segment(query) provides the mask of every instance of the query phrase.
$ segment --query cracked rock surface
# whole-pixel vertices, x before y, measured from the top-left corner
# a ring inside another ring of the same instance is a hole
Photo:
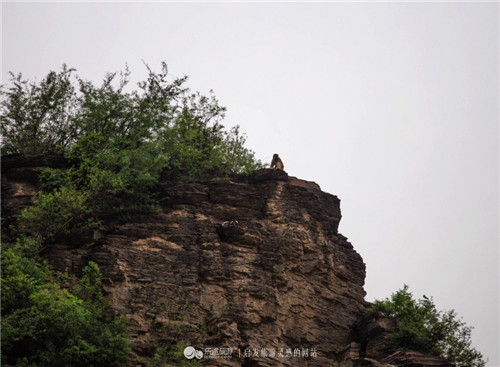
[[[143,366],[157,347],[172,347],[182,341],[198,349],[233,348],[233,358],[204,359],[203,365],[244,367],[253,366],[338,366],[345,362],[346,348],[353,341],[352,326],[366,311],[368,305],[364,300],[365,264],[348,240],[337,231],[341,217],[340,201],[336,196],[323,192],[317,184],[288,176],[284,171],[265,169],[256,171],[250,176],[231,179],[214,178],[162,184],[157,193],[161,207],[158,213],[135,218],[125,223],[104,226],[93,233],[53,244],[43,254],[55,270],[69,273],[68,285],[77,280],[88,261],[96,261],[102,273],[105,291],[115,311],[127,317],[134,358],[133,366]],[[2,157],[2,210],[6,223],[13,223],[21,209],[31,204],[38,185],[37,178],[43,166],[64,167],[65,162],[56,157],[25,156]],[[387,356],[377,348],[383,348],[383,338],[378,331],[387,321],[370,321],[364,336],[373,340],[366,343],[371,356],[379,359]],[[389,365],[399,359],[411,364],[417,355],[393,355],[385,362]],[[353,358],[350,365],[364,365],[377,362]],[[299,349],[301,356],[286,357],[287,348],[294,353]],[[244,350],[251,351],[251,357],[243,358]]]

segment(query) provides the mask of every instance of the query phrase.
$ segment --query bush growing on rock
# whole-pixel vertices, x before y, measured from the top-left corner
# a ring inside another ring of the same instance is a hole
[[[84,270],[84,276],[72,293],[60,286],[46,264],[41,264],[25,254],[34,252],[30,248],[34,243],[18,245],[2,252],[2,365],[50,367],[105,366],[122,366],[127,362],[130,348],[127,341],[125,323],[121,318],[114,317],[110,312],[101,291],[100,274],[96,264],[91,262]]]
[[[107,73],[100,86],[76,76],[75,70],[64,65],[59,73],[52,71],[39,83],[30,83],[18,75],[11,74],[11,86],[3,86],[0,93],[1,131],[3,137],[2,154],[17,153],[62,153],[69,161],[70,169],[50,169],[41,176],[43,190],[35,204],[23,214],[23,223],[32,234],[48,238],[80,228],[84,229],[106,218],[128,217],[153,210],[154,202],[152,192],[162,173],[165,178],[194,177],[207,174],[226,176],[235,173],[247,173],[262,167],[262,163],[256,159],[253,152],[245,147],[245,136],[241,134],[238,127],[227,130],[222,123],[226,111],[213,95],[207,96],[191,92],[184,85],[188,77],[170,78],[166,64],[162,63],[161,71],[157,73],[148,68],[147,80],[139,82],[136,90],[128,91],[130,72],[126,70],[120,73]]]
[[[416,300],[410,291],[408,286],[404,284],[404,287],[392,294],[390,298],[375,301],[372,307],[372,311],[382,311],[386,316],[393,317],[397,320],[398,329],[387,346],[390,351],[395,351],[399,349],[413,350],[428,354],[438,355],[453,363],[458,367],[484,367],[486,363],[481,353],[471,346],[471,328],[459,318],[454,310],[442,312],[437,310],[433,300],[424,295],[422,299]]]
[[[2,86],[0,94],[2,98],[0,102],[3,142],[1,154],[18,153],[59,153],[73,157],[76,161],[91,160],[104,153],[111,155],[119,151],[129,152],[131,162],[137,151],[150,152],[159,160],[162,167],[178,175],[194,176],[205,173],[224,174],[246,172],[262,166],[261,162],[256,160],[252,151],[244,147],[245,137],[240,134],[238,127],[226,130],[223,124],[226,108],[221,106],[212,93],[209,97],[189,91],[184,85],[188,77],[170,79],[166,63],[162,63],[161,71],[156,73],[147,66],[148,76],[146,80],[139,82],[136,90],[126,91],[130,81],[130,71],[106,74],[100,86],[74,75],[75,70],[64,65],[59,73],[52,71],[39,83],[30,83],[20,75],[11,74],[11,86]]]

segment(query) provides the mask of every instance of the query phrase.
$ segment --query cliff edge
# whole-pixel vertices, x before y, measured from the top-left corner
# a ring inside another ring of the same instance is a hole
[[[104,225],[90,236],[75,238],[73,243],[56,243],[47,248],[43,255],[55,269],[69,274],[68,284],[77,278],[88,261],[96,261],[102,273],[105,289],[115,311],[127,317],[136,366],[142,366],[158,347],[171,347],[183,343],[203,352],[203,364],[210,366],[334,366],[342,364],[376,365],[376,361],[359,362],[359,344],[354,343],[353,326],[367,310],[364,291],[365,265],[361,257],[337,228],[341,218],[340,201],[336,196],[323,192],[317,184],[288,176],[284,171],[264,169],[245,177],[230,179],[213,178],[162,184],[157,193],[161,209],[152,215],[138,217],[126,223]],[[12,222],[22,208],[30,204],[36,191],[38,173],[45,166],[64,166],[64,162],[54,157],[17,156],[2,158],[2,211]],[[378,340],[380,333],[376,325],[368,333]],[[227,359],[227,348],[231,349],[231,357]]]

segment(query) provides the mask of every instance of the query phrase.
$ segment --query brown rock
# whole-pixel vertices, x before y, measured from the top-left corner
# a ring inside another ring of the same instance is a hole
[[[421,353],[413,351],[398,351],[383,359],[381,362],[396,365],[400,367],[453,367],[453,364],[444,359],[440,357],[436,356],[425,355]]]
[[[384,358],[390,354],[386,349],[387,343],[391,337],[392,333],[396,332],[396,321],[392,318],[386,316],[380,312],[369,312],[364,315],[359,331],[361,344],[363,345],[364,354],[367,358],[378,359]]]
[[[136,218],[128,223],[114,224],[108,223],[92,236],[79,236],[81,243],[77,246],[61,241],[48,247],[44,256],[55,269],[69,273],[68,285],[76,281],[88,261],[95,261],[101,269],[105,289],[114,310],[128,318],[129,336],[133,346],[134,366],[144,365],[158,347],[173,347],[182,341],[200,350],[219,348],[233,348],[232,359],[214,358],[204,360],[206,366],[309,366],[370,365],[379,367],[374,359],[359,359],[356,344],[346,353],[346,346],[352,342],[352,325],[366,310],[364,286],[365,266],[361,257],[337,230],[341,218],[340,201],[337,197],[321,191],[317,184],[291,177],[281,170],[263,169],[249,176],[232,179],[206,179],[162,184],[157,194],[162,206],[160,213]],[[37,186],[37,174],[46,166],[64,166],[64,162],[41,157],[16,156],[2,160],[2,210],[12,222],[23,207],[30,205]],[[375,315],[366,319],[363,337],[367,340],[367,356],[377,356],[380,336],[389,331],[391,326]],[[394,359],[416,361],[416,356],[390,356]],[[299,353],[300,357],[287,357],[287,352]],[[244,359],[244,351],[250,351],[252,356]],[[341,363],[347,356],[352,359]]]
[[[63,158],[56,155],[34,154],[28,155],[16,154],[6,155],[1,157],[1,183],[2,201],[1,205],[2,217],[2,240],[9,242],[9,226],[14,223],[20,215],[22,210],[28,206],[32,205],[34,196],[39,186],[38,178],[42,170],[49,167],[54,168],[63,168],[67,166],[67,161]]]
[[[277,169],[272,169],[266,168],[268,169],[262,169],[254,171],[248,178],[249,183],[254,183],[266,181],[288,181],[288,175],[285,171]]]

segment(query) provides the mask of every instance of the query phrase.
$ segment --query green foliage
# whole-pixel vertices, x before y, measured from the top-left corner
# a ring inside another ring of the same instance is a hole
[[[2,252],[2,363],[17,366],[60,367],[81,366],[123,366],[128,358],[129,346],[126,340],[124,320],[110,316],[100,289],[100,275],[96,264],[90,263],[84,271],[84,275],[77,289],[78,296],[70,293],[58,285],[46,264],[41,264],[23,254],[23,246],[19,245]]]
[[[130,71],[106,74],[101,84],[97,85],[73,75],[75,70],[64,66],[60,72],[51,72],[38,84],[23,80],[21,75],[11,74],[11,86],[1,88],[1,113],[3,142],[2,153],[62,153],[70,160],[71,168],[64,170],[46,170],[41,177],[43,193],[39,194],[35,205],[24,212],[20,224],[21,233],[40,236],[49,239],[72,232],[88,230],[107,218],[128,218],[135,214],[154,210],[153,190],[161,175],[172,179],[182,177],[192,178],[207,174],[227,176],[236,173],[247,173],[263,166],[245,146],[245,137],[240,134],[238,126],[227,131],[222,124],[226,109],[220,105],[212,93],[209,97],[188,91],[183,85],[188,78],[170,78],[166,64],[162,63],[161,71],[156,73],[147,66],[148,76],[146,80],[138,83],[138,89],[128,91]]]
[[[148,76],[146,80],[138,83],[138,89],[127,93],[130,74],[128,70],[120,73],[107,73],[99,86],[73,75],[74,70],[64,66],[59,73],[51,71],[40,84],[30,83],[22,79],[22,75],[11,74],[11,88],[2,87],[1,113],[3,142],[2,153],[60,152],[78,159],[84,159],[78,155],[85,153],[90,160],[100,151],[114,151],[124,150],[130,152],[143,149],[146,144],[148,152],[153,151],[154,157],[161,157],[162,167],[176,175],[192,177],[206,173],[226,174],[244,172],[261,167],[260,161],[256,160],[253,153],[244,147],[245,139],[240,135],[237,127],[226,132],[222,123],[226,109],[220,106],[213,94],[208,97],[190,91],[183,86],[188,77],[170,79],[166,64],[162,63],[161,72],[156,73],[147,66]]]
[[[91,134],[74,146],[70,152],[70,157],[80,157],[79,164],[66,171],[60,171],[60,175],[65,176],[69,185],[73,185],[83,192],[88,193],[88,202],[94,214],[100,218],[116,214],[125,215],[150,211],[153,203],[151,190],[157,182],[165,159],[156,153],[151,144],[146,143],[140,148],[131,148],[115,149],[111,147],[94,151],[94,145],[104,146],[104,142],[98,144],[101,137]],[[53,173],[52,181],[58,176]]]
[[[232,173],[250,173],[256,169],[260,169],[266,166],[255,158],[254,152],[245,147],[246,136],[241,134],[239,130],[239,126],[235,126],[228,131],[223,132],[225,136],[224,140],[224,144],[220,147],[224,160],[223,164],[227,172]]]
[[[37,196],[34,205],[26,209],[22,212],[19,224],[19,230],[26,234],[33,236],[39,236],[46,240],[51,239],[56,235],[67,235],[71,232],[78,232],[95,227],[96,223],[92,215],[92,210],[88,204],[87,192],[77,190],[70,186],[63,186],[58,189],[48,193],[40,192]]]
[[[0,90],[2,98],[0,102],[1,114],[1,132],[4,139],[1,153],[33,153],[60,152],[64,150],[75,141],[77,133],[77,127],[73,121],[75,113],[76,101],[75,89],[71,81],[71,76],[74,71],[64,65],[60,73],[52,71],[38,84],[23,80],[21,74],[15,75],[11,73],[11,85],[8,89],[5,85]]]
[[[73,293],[81,299],[85,301],[99,309],[103,307],[105,311],[107,305],[104,297],[101,290],[101,275],[97,264],[91,261],[87,265],[83,270],[83,275],[78,285],[75,286]]]
[[[433,354],[441,356],[453,363],[458,367],[483,367],[486,363],[481,353],[471,346],[471,327],[467,326],[462,320],[458,319],[454,310],[443,312],[437,310],[432,299],[425,296],[418,300],[414,299],[406,284],[403,288],[392,294],[390,298],[375,301],[372,307],[372,311],[380,311],[388,316],[396,318],[398,329],[387,346],[390,351],[400,349],[413,350],[428,354]]]

